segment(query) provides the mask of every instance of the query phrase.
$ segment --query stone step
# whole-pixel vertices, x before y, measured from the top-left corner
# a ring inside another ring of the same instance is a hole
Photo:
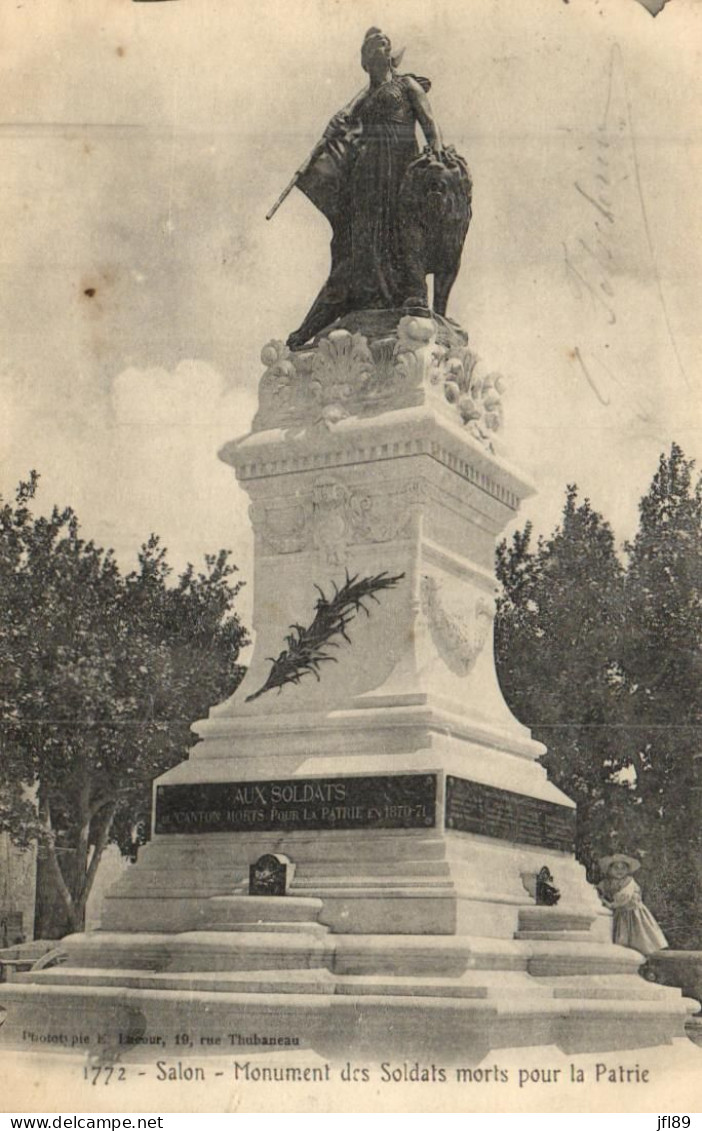
[[[290,898],[298,892],[303,899],[307,890],[327,892],[330,888],[358,887],[391,888],[408,886],[415,887],[433,887],[438,883],[449,888],[448,868],[445,862],[399,861],[394,865],[375,861],[356,860],[355,854],[349,877],[349,859],[344,862],[321,862],[310,865],[306,863],[298,868]],[[242,897],[248,895],[248,872],[239,868],[238,876],[231,868],[225,873],[214,873],[204,877],[197,871],[179,871],[177,880],[174,885],[172,872],[163,869],[140,869],[119,878],[107,897],[110,903],[125,899],[136,900],[176,899],[193,900],[208,898]]]
[[[552,939],[498,939],[463,936],[334,936],[334,971],[345,974],[394,974],[419,976],[432,975],[457,977],[468,970],[526,971],[537,978],[584,975],[636,975],[644,960],[639,952],[609,943],[599,943],[586,934],[582,939],[573,938],[573,933],[562,932]]]
[[[361,976],[339,977],[326,970],[278,971],[271,970],[228,972],[146,972],[139,970],[104,970],[96,968],[72,968],[63,966],[16,979],[29,984],[60,986],[79,986],[124,987],[129,989],[229,993],[360,994],[365,995],[443,997],[486,999],[490,996],[490,988],[478,979],[410,978],[365,977]],[[544,996],[549,993],[536,984],[517,987],[516,993]],[[514,996],[515,986],[509,990]]]
[[[248,894],[248,877],[242,879],[241,884],[235,884],[230,875],[226,882],[214,882],[211,877],[207,883],[202,883],[195,876],[189,886],[185,886],[181,883],[173,884],[165,872],[160,872],[151,877],[140,878],[139,883],[123,884],[119,879],[106,896],[106,900],[117,902],[122,899],[136,900],[173,899],[200,900],[217,897],[236,896],[240,897]]]
[[[299,866],[336,861],[341,864],[350,859],[375,863],[381,859],[389,867],[406,860],[428,861],[445,859],[446,842],[439,827],[433,830],[374,830],[371,837],[346,830],[325,830],[322,839],[317,832],[288,832],[285,837],[290,849],[288,854]],[[233,863],[231,843],[223,833],[206,836],[169,834],[155,837],[139,852],[138,869],[159,870],[163,868],[176,873],[181,866],[197,870],[199,861],[205,858],[215,869],[228,868],[234,873],[240,869],[242,863]],[[276,849],[270,845],[277,834],[246,833],[248,861],[253,862],[261,856]],[[137,869],[128,869],[127,876]]]
[[[572,942],[590,942],[592,937],[588,931],[560,930],[534,930],[520,930],[516,931],[514,937],[518,940],[530,940],[561,941],[565,943]]]
[[[330,966],[333,952],[324,938],[310,932],[289,934],[270,931],[226,931],[186,931],[179,934],[120,934],[100,931],[66,937],[62,944],[68,956],[67,966],[162,971],[214,971],[317,968]]]
[[[91,987],[121,987],[144,990],[172,990],[184,993],[197,992],[228,993],[272,993],[315,994],[334,993],[337,980],[331,972],[323,968],[296,970],[224,971],[148,972],[143,970],[84,968],[63,966],[37,972],[34,976],[17,978],[17,981],[34,984]]]
[[[0,985],[0,1009],[5,1011],[1,1046],[27,1049],[27,1033],[52,1046],[51,1052],[84,1050],[87,1038],[97,1049],[97,1034],[108,1034],[115,1048],[101,1049],[102,1055],[134,1051],[138,1057],[176,1055],[178,1034],[193,1033],[199,1037],[198,1053],[204,1055],[221,1044],[271,1051],[266,1045],[286,1044],[315,1051],[326,1060],[354,1056],[359,1058],[416,1057],[419,1038],[423,1056],[461,1064],[482,1060],[489,1049],[554,1044],[567,1052],[612,1049],[635,1049],[663,1044],[682,1036],[690,1005],[670,988],[664,1001],[591,1000],[528,996],[513,998],[508,989],[500,999],[377,993],[213,992],[203,989],[194,994],[177,989],[144,989],[99,985],[22,984],[13,982]]]
[[[328,928],[320,926],[316,921],[322,908],[322,901],[309,895],[263,896],[252,896],[248,894],[231,894],[203,897],[199,895],[178,898],[168,891],[168,897],[159,901],[152,896],[145,898],[143,892],[138,899],[125,894],[106,899],[102,920],[106,931],[138,933],[169,932],[173,934],[191,931],[264,931],[268,929],[281,932],[299,930],[314,934],[325,933]],[[286,923],[282,928],[277,923]]]
[[[532,906],[519,908],[519,931],[573,931],[588,932],[595,919],[594,915],[566,907]]]
[[[603,975],[584,975],[538,978],[539,983],[551,987],[554,997],[575,999],[579,998],[594,999],[663,1001],[659,986],[653,985],[637,975],[625,974]]]
[[[196,896],[246,894],[248,890],[248,865],[209,866],[206,870],[200,865],[180,865],[175,868],[173,862],[165,860],[159,865],[139,861],[138,870],[128,870],[120,876],[112,890],[111,897],[139,892],[172,896],[179,895],[189,898]],[[393,860],[363,857],[353,853],[353,871],[357,876],[392,879],[401,875],[410,879],[415,876],[427,879],[448,876],[449,866],[445,860],[403,858]],[[349,856],[339,860],[322,859],[299,862],[296,886],[319,878],[346,877],[349,870]]]
[[[369,975],[336,975],[323,968],[300,970],[277,970],[154,972],[139,970],[60,966],[41,971],[18,974],[15,982],[46,985],[123,987],[131,989],[158,989],[188,992],[288,993],[407,996],[508,1000],[544,998],[629,1002],[666,1000],[670,989],[651,984],[630,975],[601,975],[535,979],[530,975],[505,971],[468,971],[458,978]]]
[[[369,888],[386,890],[444,889],[452,892],[455,886],[452,881],[423,876],[412,877],[404,871],[390,875],[348,875],[348,867],[347,874],[335,876],[324,874],[316,878],[310,876],[296,877],[293,886],[295,892],[307,889],[322,892],[326,895],[330,892],[357,889],[367,892]]]
[[[425,900],[434,896],[438,899],[453,898],[456,893],[456,885],[450,882],[424,881],[415,882],[403,876],[391,881],[381,881],[377,883],[366,879],[346,882],[333,880],[328,883],[320,882],[310,883],[308,891],[318,892],[325,901],[339,897],[351,899],[362,899],[371,897],[380,898],[380,892],[383,898],[420,898]],[[299,889],[296,880],[293,889]]]
[[[203,918],[202,929],[207,931],[222,932],[289,934],[293,933],[317,936],[324,936],[329,934],[329,928],[321,924],[307,922],[287,922],[283,921],[234,923],[229,922],[225,919],[221,922],[213,921],[212,917]]]
[[[278,921],[307,923],[316,922],[323,905],[320,899],[293,895],[279,896],[227,895],[210,897],[208,905],[209,918],[216,922],[227,922],[233,924],[274,923]]]
[[[449,864],[444,860],[431,860],[407,858],[388,861],[385,857],[372,859],[360,859],[354,854],[352,866],[353,873],[359,876],[378,878],[382,877],[395,878],[400,874],[409,877],[417,876],[422,877],[449,876]],[[349,870],[349,860],[336,860],[307,861],[298,867],[297,878],[305,881],[319,877],[347,877]]]
[[[160,972],[139,970],[60,966],[45,970],[17,975],[16,982],[45,985],[123,987],[131,989],[179,990],[185,992],[289,993],[404,996],[489,999],[494,1001],[554,998],[630,1001],[661,1001],[667,998],[669,990],[629,975],[536,979],[527,974],[504,971],[467,971],[458,978],[372,975],[336,975],[325,969]]]
[[[620,974],[635,975],[645,960],[639,952],[624,947],[590,941],[572,941],[560,938],[552,940],[535,939],[525,940],[515,940],[516,945],[521,945],[527,958],[527,970],[536,977],[551,977],[581,975]]]
[[[459,936],[413,935],[380,936],[370,935],[346,936],[334,936],[333,971],[346,975],[386,975],[423,977],[430,976],[458,978],[470,970],[526,971],[527,955],[514,940]]]
[[[156,933],[114,933],[99,931],[68,937],[63,943],[69,966],[176,972],[225,971],[275,969],[302,969],[327,967],[339,975],[458,978],[468,971],[524,971],[539,979],[600,975],[635,975],[644,960],[639,953],[613,944],[555,939],[512,940],[445,935],[333,935],[310,929],[276,931],[265,924],[249,924],[251,928],[188,931],[174,934]]]
[[[512,1000],[531,998],[545,999],[552,996],[550,989],[524,974],[508,972],[468,971],[457,978],[424,976],[418,977],[401,976],[389,977],[382,975],[346,975],[339,978],[336,987],[336,994],[370,994],[405,995],[456,999],[469,998],[488,1000],[501,999],[507,995]]]

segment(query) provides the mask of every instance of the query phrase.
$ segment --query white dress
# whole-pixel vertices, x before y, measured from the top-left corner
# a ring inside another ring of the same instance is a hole
[[[642,901],[641,889],[633,878],[629,877],[617,892],[605,895],[613,911],[613,943],[635,949],[647,956],[669,945],[653,915]]]

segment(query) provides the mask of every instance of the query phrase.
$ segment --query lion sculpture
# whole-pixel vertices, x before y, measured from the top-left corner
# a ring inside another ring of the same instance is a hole
[[[437,315],[445,316],[449,294],[459,271],[463,247],[471,218],[472,182],[465,160],[452,148],[446,148],[440,155],[427,149],[409,165],[402,181],[399,200],[403,253],[412,301],[424,306],[428,304],[426,275],[434,275],[433,309]]]

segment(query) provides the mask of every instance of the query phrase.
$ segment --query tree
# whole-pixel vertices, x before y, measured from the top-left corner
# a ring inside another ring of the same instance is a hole
[[[244,672],[237,659],[248,636],[232,608],[242,583],[231,584],[235,570],[226,551],[206,557],[203,572],[189,566],[171,585],[165,551],[153,534],[142,548],[137,569],[123,576],[112,554],[79,537],[79,522],[73,510],[54,508],[50,517],[34,516],[30,508],[39,478],[35,473],[17,489],[14,504],[0,500],[0,830],[7,830],[18,845],[38,840],[63,905],[67,930],[83,928],[86,904],[103,851],[113,841],[127,854],[148,826],[152,780],[185,757],[194,740],[189,727],[215,703],[234,691]]]
[[[497,548],[497,573],[502,586],[496,626],[496,661],[505,696],[514,712],[548,748],[542,760],[552,780],[578,803],[576,854],[591,869],[599,856],[619,850],[642,858],[641,878],[647,898],[673,946],[702,947],[702,481],[694,478],[694,465],[674,443],[668,456],[662,455],[650,488],[639,504],[640,522],[634,541],[625,546],[624,565],[617,558],[610,526],[585,503],[578,507],[576,488],[569,487],[561,527],[532,550],[530,526]]]
[[[510,546],[504,540],[497,549],[497,575],[502,587],[496,618],[496,665],[505,697],[514,713],[548,749],[542,759],[551,780],[577,803],[577,855],[591,870],[597,855],[618,846],[617,838],[631,820],[632,793],[622,773],[630,762],[629,750],[621,746],[618,727],[623,691],[618,651],[623,619],[623,569],[616,555],[612,529],[586,500],[578,505],[577,487],[569,486],[560,526],[549,539],[540,539],[533,549],[531,525],[514,535]]]
[[[662,455],[649,490],[640,502],[640,524],[633,542],[627,545],[628,566],[625,583],[627,618],[621,658],[626,681],[627,731],[632,752],[641,823],[647,834],[644,866],[651,902],[675,946],[702,946],[702,811],[699,776],[702,735],[702,480],[693,478],[694,465],[674,443],[668,456]]]

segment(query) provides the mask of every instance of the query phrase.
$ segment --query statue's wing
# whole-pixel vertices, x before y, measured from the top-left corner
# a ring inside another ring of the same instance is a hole
[[[425,93],[429,92],[431,88],[431,80],[425,77],[409,73],[405,77],[411,78],[422,87]]]

